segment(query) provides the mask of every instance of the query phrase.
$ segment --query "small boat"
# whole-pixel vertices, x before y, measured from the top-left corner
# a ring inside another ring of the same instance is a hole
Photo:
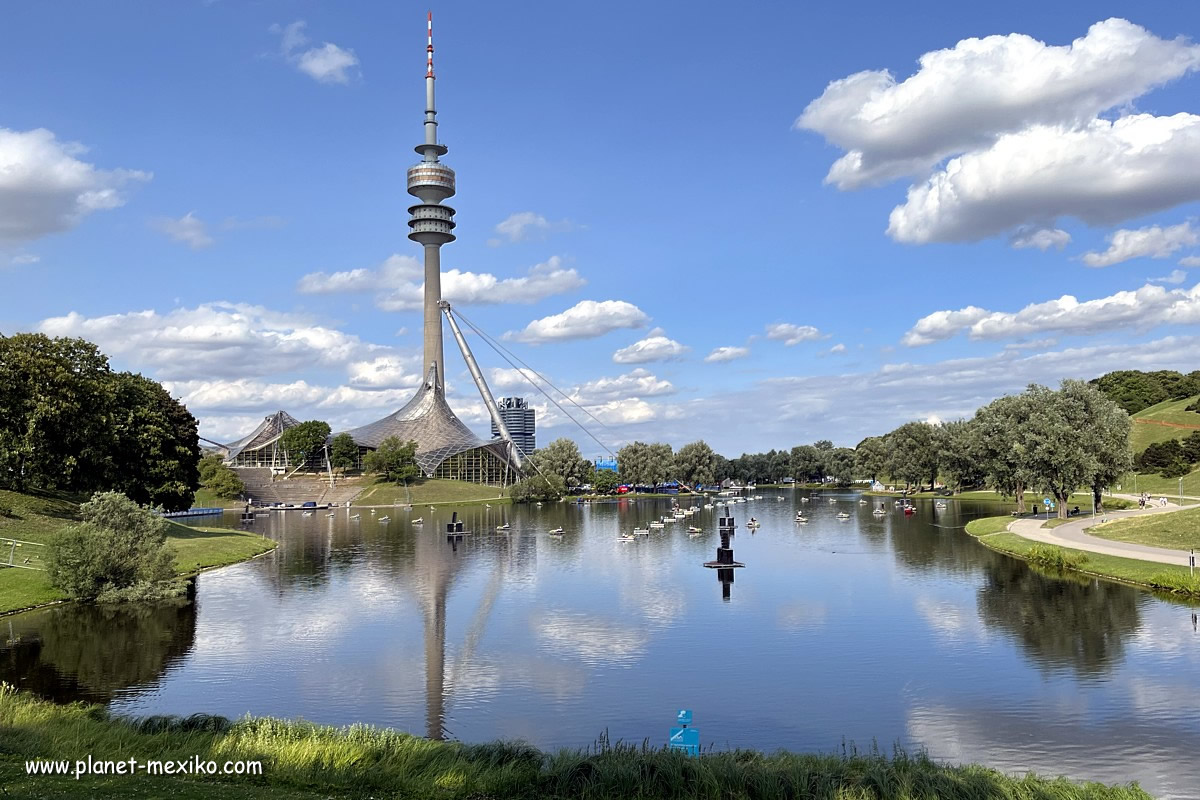
[[[507,531],[511,527],[509,523],[504,523],[504,524],[497,526],[496,529],[498,531]]]
[[[382,523],[384,522],[388,522],[390,519],[390,517],[385,515],[386,516],[383,516],[379,517],[377,521]]]
[[[797,517],[795,520],[796,523],[801,524],[806,524],[810,521],[806,518],[804,517]]]
[[[302,511],[302,516],[309,517],[307,516],[312,516],[314,512],[310,511],[304,511],[303,513]]]
[[[872,511],[873,515],[878,516],[882,516],[886,514],[886,512],[882,509],[876,509]]]
[[[540,507],[544,504],[543,503],[539,501],[535,503],[536,507]]]
[[[423,518],[419,517],[412,520],[411,519],[412,524],[419,525],[423,524]]]
[[[753,498],[755,500],[760,500],[764,498],[760,495],[754,495]]]
[[[354,514],[350,516],[351,521],[352,520],[360,520],[361,518],[361,514]]]
[[[691,526],[690,525],[688,529],[689,533],[701,533],[702,529],[697,527]]]
[[[777,496],[776,499],[777,501],[781,501],[785,500],[785,497],[783,496]]]
[[[760,523],[756,519],[752,517],[746,524],[748,528],[756,528],[760,527]]]
[[[935,507],[939,509],[945,509],[948,507],[946,503],[941,501],[937,501],[939,502],[935,503]]]
[[[557,527],[557,528],[550,530],[549,533],[551,535],[560,536],[566,533],[562,527]]]
[[[840,512],[835,516],[839,519],[850,519],[851,515],[846,512]]]
[[[916,509],[914,506],[904,506],[903,510],[906,515],[911,515],[915,513]]]
[[[485,508],[487,509],[491,509],[492,508],[491,504],[485,504]]]
[[[370,508],[370,513],[372,516],[376,514],[376,511],[373,507],[371,510]]]
[[[649,535],[650,530],[643,528],[636,528],[632,531],[634,535]]]
[[[827,502],[830,504],[834,504],[838,501],[834,498],[830,498]]]
[[[330,513],[326,515],[329,518],[334,518],[336,515],[334,513]]]
[[[616,540],[623,542],[627,542],[634,541],[634,536],[630,535],[619,535]]]
[[[811,502],[811,499],[808,497],[802,497],[801,500],[802,503],[806,503]]]
[[[869,502],[865,499],[860,499],[859,502],[860,505],[865,505]]]
[[[665,528],[665,524],[660,521],[653,521],[649,523],[649,528],[655,528],[660,529]]]
[[[706,503],[708,504],[704,504],[703,508],[707,510],[710,510],[714,508],[714,505],[711,503]]]

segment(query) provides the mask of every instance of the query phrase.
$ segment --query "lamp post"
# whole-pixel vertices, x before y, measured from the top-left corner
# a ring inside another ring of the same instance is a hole
[[[1182,483],[1183,478],[1181,476],[1178,481],[1179,493],[1179,506],[1181,507],[1183,506]]]

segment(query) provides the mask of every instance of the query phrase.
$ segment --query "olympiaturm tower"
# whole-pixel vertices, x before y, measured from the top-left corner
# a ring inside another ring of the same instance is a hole
[[[455,172],[438,160],[448,152],[447,146],[438,143],[435,103],[435,77],[433,64],[432,15],[430,11],[428,18],[427,69],[425,78],[426,90],[426,105],[424,125],[425,141],[414,149],[423,159],[407,171],[407,192],[422,201],[409,208],[411,230],[408,237],[424,246],[424,320],[423,331],[424,375],[434,375],[434,388],[439,393],[444,393],[444,361],[440,301],[440,247],[454,240],[454,209],[441,203],[455,194]]]

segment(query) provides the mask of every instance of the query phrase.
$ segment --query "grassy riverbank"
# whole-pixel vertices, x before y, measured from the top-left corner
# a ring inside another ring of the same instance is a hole
[[[252,533],[222,528],[195,528],[169,522],[166,545],[174,551],[176,571],[182,576],[191,575],[204,569],[236,563],[273,549],[276,542]],[[0,519],[0,538],[44,544],[63,527],[78,520],[78,505],[83,498],[60,493],[23,494],[0,490],[0,503],[13,508],[13,515]],[[50,585],[46,573],[38,570],[2,567],[0,571],[0,614],[11,612],[66,599],[64,594]],[[18,563],[29,557],[31,565],[41,565],[46,549],[35,545],[25,545],[16,550]],[[7,561],[8,552],[6,548],[1,556]]]
[[[1200,596],[1200,592],[1192,592],[1190,588],[1193,584],[1187,567],[1152,562],[1089,552],[1072,548],[1055,548],[1061,550],[1065,563],[1078,565],[1067,568],[1072,571],[1187,596]],[[1046,548],[1047,546],[1007,531],[1007,527],[1013,518],[1007,516],[976,519],[967,524],[966,531],[989,548],[1027,560],[1035,555],[1034,548]],[[1171,517],[1177,514],[1167,514],[1162,517]],[[1094,528],[1088,533],[1096,533]]]
[[[402,484],[377,480],[371,483],[353,502],[354,506],[371,505],[391,505],[396,502],[418,504],[459,504],[464,505],[488,503],[494,504],[510,502],[506,491],[500,487],[446,479],[428,479],[410,483],[407,488]]]
[[[1200,508],[1175,512],[1114,520],[1094,526],[1086,530],[1089,534],[1100,538],[1178,550],[1200,548]]]
[[[926,491],[907,495],[908,499],[968,500],[976,502],[993,503],[1008,507],[1012,510],[1016,510],[1016,501],[1014,497],[1000,494],[989,490],[972,490],[953,495]],[[1082,512],[1090,513],[1092,501],[1091,493],[1078,492],[1071,495],[1067,504],[1070,509],[1078,505]],[[1026,492],[1024,497],[1027,511],[1037,510],[1042,511],[1044,494],[1032,492]],[[1125,499],[1105,496],[1103,501],[1106,510],[1119,510],[1132,507],[1134,503]],[[900,498],[900,493],[864,491],[863,495]]]
[[[610,745],[602,739],[588,751],[542,752],[523,744],[497,743],[474,745],[435,742],[402,733],[359,725],[341,729],[267,719],[244,719],[233,723],[217,718],[120,720],[98,706],[58,706],[0,687],[0,782],[9,797],[67,798],[170,797],[296,798],[375,797],[459,799],[608,798],[710,798],[714,800],[793,798],[844,800],[995,798],[1042,798],[1050,800],[1150,800],[1150,796],[1136,787],[1113,787],[1029,776],[1015,778],[978,765],[951,766],[900,753],[890,757],[877,753],[822,755],[741,751],[708,754],[698,759],[645,746]],[[25,776],[24,762],[35,758],[74,761],[91,754],[93,758],[182,760],[196,757],[222,765],[231,760],[262,761],[262,776],[224,779],[150,775],[65,777]]]

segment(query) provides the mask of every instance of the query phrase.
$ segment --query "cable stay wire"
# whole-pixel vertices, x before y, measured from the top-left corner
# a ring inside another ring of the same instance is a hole
[[[512,367],[528,382],[541,393],[560,411],[611,456],[615,458],[616,454],[602,441],[585,426],[569,413],[559,402],[537,383],[530,378],[513,360],[514,359],[556,391],[603,427],[608,428],[601,421],[573,400],[564,392],[535,370],[505,348],[497,343],[470,320],[463,316],[461,312],[455,309],[456,316],[475,332],[486,343],[507,363]]]

